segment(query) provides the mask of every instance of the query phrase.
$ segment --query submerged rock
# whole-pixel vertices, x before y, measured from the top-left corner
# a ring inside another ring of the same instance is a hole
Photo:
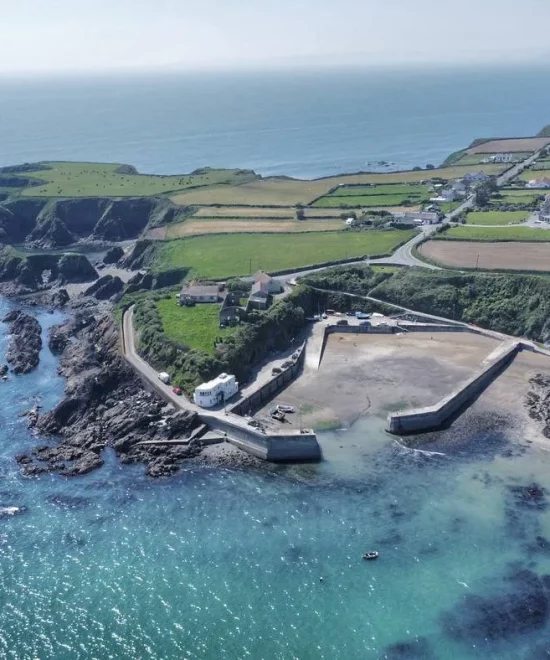
[[[23,374],[28,373],[35,369],[39,363],[39,355],[42,347],[41,326],[36,318],[19,310],[13,310],[3,318],[3,322],[8,323],[8,331],[11,337],[6,356],[7,361],[11,366],[12,373]]]
[[[409,640],[396,643],[385,648],[379,656],[380,660],[429,660],[435,657],[427,640],[423,637],[418,637],[413,640]]]
[[[443,622],[447,634],[460,641],[493,642],[538,630],[546,626],[550,613],[550,606],[548,595],[547,581],[530,570],[518,570],[499,582],[493,593],[483,594],[467,594],[458,602],[452,610],[444,615]]]
[[[509,489],[510,493],[512,494],[517,505],[524,508],[541,511],[547,508],[548,504],[546,499],[547,491],[541,486],[535,483],[525,486],[510,486]]]

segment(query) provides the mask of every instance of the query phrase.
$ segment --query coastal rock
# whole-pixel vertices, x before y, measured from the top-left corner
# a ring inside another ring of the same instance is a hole
[[[16,457],[24,475],[32,475],[45,471],[71,476],[88,473],[102,465],[101,453],[106,446],[112,447],[122,463],[145,463],[150,476],[165,476],[176,472],[182,461],[200,455],[201,447],[197,444],[171,446],[161,445],[139,445],[145,440],[185,439],[199,422],[195,412],[168,413],[167,408],[158,395],[144,391],[138,378],[118,353],[118,332],[111,315],[98,310],[97,303],[95,307],[79,310],[71,320],[55,329],[56,342],[65,344],[61,358],[62,370],[67,379],[64,397],[54,409],[38,416],[35,429],[38,433],[55,436],[61,440],[58,444],[38,447],[29,453]]]
[[[48,342],[48,346],[50,350],[53,354],[61,354],[65,349],[70,341],[70,340],[66,333],[63,332],[57,328],[51,328],[49,334]]]
[[[0,377],[4,377],[7,374],[9,369],[8,365],[0,365]]]
[[[122,247],[118,246],[115,246],[108,250],[103,259],[103,264],[114,264],[118,262],[124,255],[124,251]]]
[[[517,570],[498,582],[489,594],[466,594],[443,619],[444,626],[448,634],[459,641],[492,642],[541,629],[546,626],[550,612],[550,604],[548,598],[547,581],[530,570]]]
[[[380,656],[380,660],[429,660],[435,657],[427,640],[423,637],[418,637],[413,640],[409,640],[396,643],[385,648]]]
[[[118,276],[106,275],[100,278],[84,291],[83,296],[91,296],[99,300],[108,300],[121,293],[124,287],[124,284]]]
[[[8,363],[11,367],[12,372],[18,374],[23,374],[28,373],[35,369],[39,363],[39,355],[42,347],[41,330],[41,326],[36,318],[19,310],[13,310],[4,317],[3,322],[8,323],[8,330],[11,336],[6,357]]]

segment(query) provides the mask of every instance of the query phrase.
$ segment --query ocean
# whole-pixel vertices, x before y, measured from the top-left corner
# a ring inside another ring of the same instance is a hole
[[[135,165],[141,172],[165,174],[189,171],[202,166],[251,168],[262,174],[311,178],[353,171],[380,169],[378,161],[390,162],[393,169],[441,163],[452,151],[465,147],[476,137],[533,135],[550,122],[550,67],[527,66],[512,68],[446,68],[422,70],[354,70],[260,74],[164,74],[105,78],[0,80],[0,166],[42,160],[116,161]]]
[[[451,443],[434,439],[421,451],[404,447],[383,432],[383,419],[367,418],[346,431],[319,434],[326,461],[317,465],[239,469],[186,466],[173,478],[155,481],[145,476],[143,466],[121,466],[109,451],[100,470],[74,479],[51,475],[23,478],[13,456],[45,441],[31,434],[21,413],[39,403],[47,410],[60,398],[64,381],[56,373],[57,360],[45,346],[38,370],[0,385],[0,658],[69,660],[95,658],[286,659],[477,658],[511,659],[544,657],[533,653],[550,647],[550,631],[526,610],[540,594],[531,582],[550,572],[550,509],[550,455],[542,449],[522,447],[497,426],[477,425]],[[525,501],[523,487],[536,483],[545,492],[535,502]],[[45,331],[62,316],[34,309]],[[363,562],[362,553],[373,548],[381,552],[377,562]],[[7,344],[6,327],[0,325],[0,364]],[[489,644],[483,641],[488,629],[496,636]],[[12,306],[0,301],[0,316]],[[483,600],[465,601],[472,594]]]
[[[62,397],[63,379],[56,374],[57,360],[44,345],[38,370],[0,385],[0,657],[17,659],[129,659],[375,660],[385,658],[532,660],[547,656],[550,640],[541,576],[550,573],[550,453],[522,443],[501,425],[471,425],[452,444],[433,437],[423,452],[404,447],[383,432],[383,419],[367,418],[346,431],[319,433],[325,459],[320,465],[234,469],[187,465],[172,479],[151,480],[142,466],[121,466],[109,451],[102,469],[72,480],[54,475],[22,478],[14,456],[48,440],[32,436],[21,413],[39,403],[48,410]],[[174,172],[205,165],[252,167],[265,174],[316,176],[363,168],[369,160],[384,159],[403,167],[438,160],[478,135],[514,135],[537,132],[549,119],[550,89],[541,73],[529,72],[438,72],[275,77],[175,78],[112,81],[2,82],[0,86],[0,159],[5,163],[57,158],[125,161],[151,172]],[[32,307],[45,331],[62,316]],[[538,501],[523,497],[530,483],[544,488]],[[363,562],[360,555],[371,548],[381,551],[377,562]],[[0,323],[0,365],[7,346],[6,326]],[[0,318],[14,305],[0,297]]]

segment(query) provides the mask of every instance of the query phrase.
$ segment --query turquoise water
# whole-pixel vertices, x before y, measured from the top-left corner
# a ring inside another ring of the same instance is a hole
[[[450,153],[469,144],[476,137],[531,135],[550,122],[550,68],[527,65],[522,67],[441,69],[319,71],[306,73],[166,75],[96,79],[42,79],[0,80],[0,165],[40,160],[75,160],[114,161],[135,164],[142,172],[169,173],[188,171],[205,165],[252,168],[261,173],[313,177],[374,168],[372,163],[383,159],[401,168],[440,163]]]
[[[237,470],[189,466],[170,480],[150,480],[141,466],[121,467],[110,453],[103,468],[82,478],[66,479],[54,476],[26,479],[19,475],[13,455],[38,443],[18,415],[40,397],[45,408],[55,404],[64,384],[55,372],[56,361],[45,348],[38,371],[0,385],[0,506],[26,507],[19,515],[0,517],[0,658],[167,658],[364,659],[383,657],[388,645],[409,640],[416,644],[414,658],[523,658],[538,643],[550,638],[550,629],[542,629],[486,644],[466,634],[457,639],[449,635],[444,616],[467,594],[504,590],[504,578],[511,567],[550,573],[550,555],[534,549],[536,536],[550,536],[550,514],[547,508],[525,508],[513,496],[509,488],[536,482],[550,489],[550,455],[537,449],[522,449],[504,436],[493,418],[469,416],[453,430],[431,440],[429,454],[403,448],[384,434],[379,420],[366,421],[347,432],[322,436],[326,462],[315,466]],[[382,553],[378,562],[362,562],[361,553],[374,547]],[[60,317],[38,312],[45,327]],[[4,325],[0,329],[0,361],[6,342]],[[0,299],[0,315],[8,306]]]

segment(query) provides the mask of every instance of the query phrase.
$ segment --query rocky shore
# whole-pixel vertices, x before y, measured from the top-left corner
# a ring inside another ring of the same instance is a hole
[[[542,425],[542,433],[546,438],[550,438],[550,377],[543,374],[538,374],[529,380],[530,389],[526,396],[525,404],[530,417]]]
[[[176,412],[164,404],[157,395],[144,391],[140,382],[118,353],[118,333],[109,311],[84,300],[71,320],[51,332],[49,345],[62,354],[60,371],[67,379],[64,397],[52,411],[42,414],[32,410],[28,421],[38,434],[49,436],[55,441],[51,444],[38,446],[28,454],[16,456],[24,474],[33,475],[45,472],[54,472],[68,476],[88,473],[103,464],[102,451],[111,446],[123,463],[141,462],[147,464],[147,473],[153,476],[163,476],[175,472],[182,460],[196,456],[201,452],[200,442],[191,441],[188,445],[166,446],[143,446],[138,443],[147,440],[173,440],[186,438],[198,422],[196,413]]]
[[[25,374],[30,372],[38,366],[39,362],[39,356],[42,346],[41,327],[37,319],[30,315],[19,310],[13,310],[6,315],[1,321],[8,324],[8,331],[11,337],[7,352],[6,359],[11,368],[11,371],[16,374]]]

